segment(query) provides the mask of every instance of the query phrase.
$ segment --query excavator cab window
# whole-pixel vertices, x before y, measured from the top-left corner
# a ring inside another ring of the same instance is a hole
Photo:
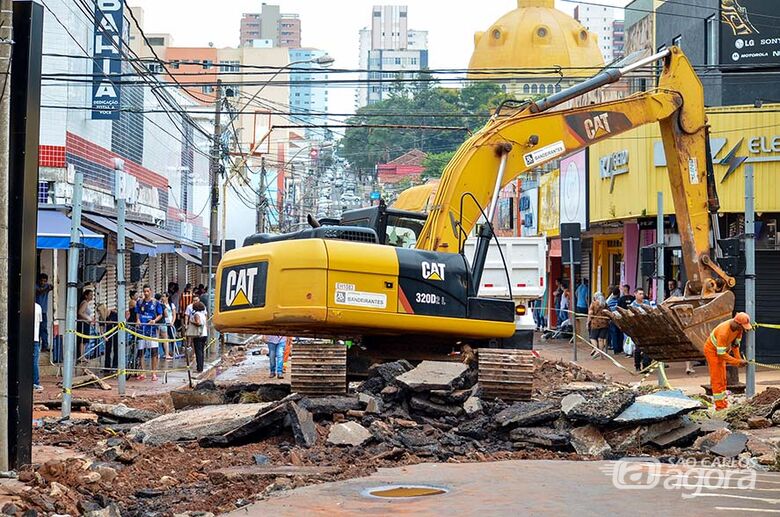
[[[396,247],[409,248],[416,248],[417,239],[423,227],[425,220],[395,215],[388,214],[385,233],[385,244]]]

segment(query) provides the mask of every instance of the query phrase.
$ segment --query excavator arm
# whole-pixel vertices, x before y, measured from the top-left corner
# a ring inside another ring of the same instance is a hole
[[[702,84],[684,54],[674,47],[624,69],[607,71],[581,84],[538,102],[529,104],[520,111],[508,117],[494,116],[487,126],[468,140],[459,150],[445,169],[426,224],[418,240],[418,249],[458,253],[459,245],[471,231],[484,211],[494,215],[496,192],[522,175],[546,163],[649,123],[660,123],[686,268],[692,290],[697,293],[720,291],[725,284],[732,286],[734,282],[710,261],[710,215],[707,184],[707,131]],[[663,58],[664,66],[657,89],[634,95],[626,99],[578,108],[550,111],[555,107],[599,86],[616,81],[635,68],[654,62]]]

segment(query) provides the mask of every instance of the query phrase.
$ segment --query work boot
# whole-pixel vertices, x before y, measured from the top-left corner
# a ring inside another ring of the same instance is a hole
[[[273,379],[274,377],[275,379],[276,375],[275,373],[271,373],[269,376],[269,378]]]

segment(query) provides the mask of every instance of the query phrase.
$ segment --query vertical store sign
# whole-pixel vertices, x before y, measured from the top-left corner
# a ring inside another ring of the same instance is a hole
[[[122,45],[124,0],[95,0],[95,11],[93,63],[92,106],[92,119],[105,120],[119,120],[121,94],[119,82],[121,78],[122,65],[120,49]]]
[[[560,165],[560,224],[573,223],[579,223],[582,230],[587,229],[587,168],[586,149],[561,160]]]

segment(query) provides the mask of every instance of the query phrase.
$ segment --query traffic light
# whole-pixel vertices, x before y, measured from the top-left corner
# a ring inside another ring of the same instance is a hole
[[[137,253],[132,251],[130,254],[131,255],[130,282],[132,283],[139,282],[143,279],[146,274],[146,268],[141,267],[146,263],[149,256],[148,254]]]
[[[81,249],[80,258],[80,282],[82,286],[88,284],[97,284],[102,280],[106,273],[106,267],[101,265],[105,260],[107,255],[106,250],[85,247]]]

